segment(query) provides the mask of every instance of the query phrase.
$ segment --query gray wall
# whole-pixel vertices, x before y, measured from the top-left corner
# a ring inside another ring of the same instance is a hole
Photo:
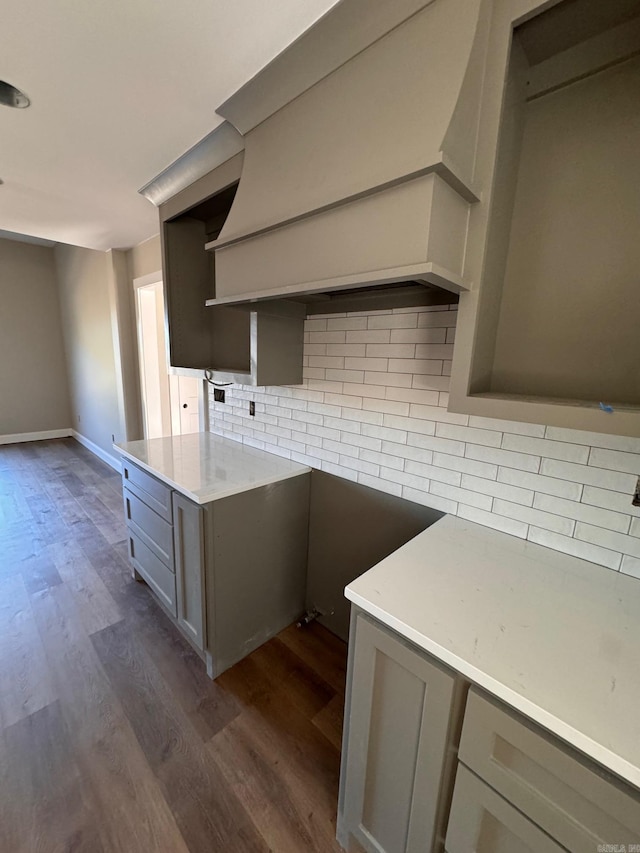
[[[114,330],[117,334],[117,321],[111,253],[58,244],[54,250],[57,271],[71,398],[73,428],[107,454],[112,455],[112,435],[117,441],[125,439],[122,385],[119,375],[119,357],[114,346]]]
[[[0,374],[0,436],[71,428],[69,396],[62,337],[58,296],[56,286],[53,249],[46,247],[5,239],[0,239]]]

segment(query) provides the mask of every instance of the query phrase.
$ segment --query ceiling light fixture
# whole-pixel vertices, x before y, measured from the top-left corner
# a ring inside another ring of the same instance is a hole
[[[0,80],[0,104],[3,105],[16,108],[27,108],[30,104],[30,100],[25,94],[15,87],[5,81]]]

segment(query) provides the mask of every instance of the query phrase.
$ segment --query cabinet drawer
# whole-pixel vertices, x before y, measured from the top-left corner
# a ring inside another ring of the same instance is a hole
[[[168,522],[172,522],[172,515],[171,488],[142,469],[123,459],[123,486],[135,494],[163,518]]]
[[[132,564],[136,570],[145,580],[161,601],[174,617],[177,615],[176,600],[176,585],[175,576],[134,533],[129,532],[129,553]]]
[[[627,844],[640,842],[640,794],[617,780],[541,729],[472,690],[469,695],[459,754],[460,760],[570,851],[596,850],[598,844]]]
[[[491,788],[463,766],[459,764],[445,844],[446,853],[564,853],[563,849]]]
[[[174,563],[172,526],[151,509],[131,491],[124,489],[124,495],[126,523],[129,528],[167,567],[173,571]]]

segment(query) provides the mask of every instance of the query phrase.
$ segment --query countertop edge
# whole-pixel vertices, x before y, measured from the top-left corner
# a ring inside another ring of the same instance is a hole
[[[208,493],[200,494],[193,492],[168,477],[157,469],[146,463],[130,452],[114,444],[113,447],[120,455],[141,468],[173,489],[197,504],[202,505],[247,491],[265,486],[308,473],[312,470],[307,466],[302,466],[300,470],[288,472],[233,486],[221,491],[217,491],[212,494]]]
[[[344,593],[347,599],[363,611],[454,670],[473,683],[544,728],[630,784],[640,789],[640,769],[554,715],[532,702],[475,666],[406,624],[386,611],[352,590],[347,586]]]

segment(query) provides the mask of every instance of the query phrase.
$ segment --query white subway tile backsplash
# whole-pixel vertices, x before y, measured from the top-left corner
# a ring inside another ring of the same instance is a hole
[[[450,376],[443,376],[424,374],[416,374],[413,375],[410,387],[416,389],[420,389],[449,392],[450,382]]]
[[[411,417],[401,416],[390,414],[385,414],[383,421],[384,426],[416,432],[429,435],[435,435],[435,422],[423,420]]]
[[[439,375],[443,374],[443,364],[442,360],[389,358],[389,371],[404,374],[416,374]]]
[[[408,459],[404,461],[404,470],[408,473],[413,473],[426,479],[438,481],[452,485],[459,486],[461,482],[462,475],[458,472],[439,467],[434,464],[426,464],[423,462]]]
[[[348,331],[346,334],[346,343],[362,344],[389,343],[391,334],[390,329],[370,329],[368,330],[360,330]]]
[[[446,327],[436,328],[430,328],[422,327],[411,329],[395,329],[391,330],[390,340],[392,344],[445,344],[448,330]]]
[[[449,310],[451,311],[433,312],[423,312],[418,315],[418,319],[417,326],[421,328],[424,327],[455,327],[457,320],[457,310]]]
[[[359,458],[387,468],[392,468],[395,470],[403,470],[405,466],[410,463],[405,463],[404,458],[390,455],[385,453],[364,449],[360,449]]]
[[[546,437],[551,439],[584,444],[588,446],[640,454],[640,438],[614,435],[606,435],[585,431],[580,431],[563,428],[547,426],[546,431]]]
[[[390,315],[376,312],[371,314],[368,319],[368,328],[373,330],[378,329],[388,330],[406,328],[416,328],[418,321],[418,313],[413,313]]]
[[[496,479],[498,469],[497,465],[471,459],[458,457],[438,452],[434,454],[434,464],[444,469],[469,474],[487,479]]]
[[[576,520],[581,521],[626,534],[629,530],[629,516],[581,503],[543,494],[537,494],[534,501],[535,508],[554,513]]]
[[[502,433],[483,429],[479,429],[465,426],[448,423],[438,423],[436,430],[436,435],[465,442],[497,448],[500,447],[502,439]]]
[[[406,431],[389,427],[372,425],[368,424],[362,424],[362,434],[367,436],[398,444],[406,444],[408,435]]]
[[[361,423],[366,423],[378,425],[382,425],[384,416],[382,412],[365,410],[366,409],[355,409],[347,408],[343,406],[342,411],[342,418],[344,419],[357,421]],[[365,398],[361,398],[362,403]]]
[[[497,479],[502,483],[516,486],[534,491],[566,498],[570,500],[580,500],[583,486],[577,483],[504,467],[498,469]]]
[[[468,424],[469,416],[455,413],[450,413],[439,406],[416,404],[411,405],[409,414],[415,418],[425,419],[444,424],[457,424],[463,426]]]
[[[544,545],[640,578],[640,508],[631,507],[631,498],[640,468],[640,440],[447,412],[449,376],[457,310],[447,305],[379,312],[354,312],[313,317],[305,323],[304,382],[299,387],[228,387],[226,404],[209,403],[211,431],[331,473]],[[256,417],[248,415],[248,400],[256,402]]]
[[[422,405],[436,408],[442,406],[441,399],[443,392],[439,392],[435,390],[398,388],[390,387],[386,387],[386,398],[390,400],[402,401],[417,405]],[[441,410],[446,414],[446,409]]]
[[[530,526],[528,539],[533,542],[585,560],[603,565],[614,570],[620,569],[621,555],[610,550],[572,538],[554,533],[548,530]]]
[[[450,440],[444,438],[426,435],[419,433],[409,432],[407,442],[408,444],[419,448],[423,448],[448,454],[462,456],[464,455],[465,446],[463,442]]]
[[[488,511],[492,510],[493,499],[489,496],[448,484],[436,481],[432,481],[429,491],[433,494],[452,500],[465,505]]]
[[[452,500],[418,490],[406,486],[402,488],[402,497],[411,501],[422,504],[445,513],[458,514],[458,506],[457,502]]]
[[[351,382],[362,383],[364,380],[364,370],[342,369],[326,369],[326,379],[330,381],[345,382]]]
[[[374,397],[378,399],[385,399],[387,396],[387,388],[384,386],[376,386],[372,384],[366,384],[349,383],[345,382],[342,386],[343,393],[349,395],[354,395],[362,397]]]
[[[429,480],[417,475],[393,469],[385,468],[380,468],[380,476],[385,479],[413,489],[425,492],[429,491]]]
[[[459,504],[457,515],[463,518],[524,539],[527,537],[528,527],[526,523],[490,512],[469,505]]]
[[[593,447],[590,451],[588,465],[636,475],[640,475],[640,454],[604,449]]]
[[[416,346],[413,344],[366,344],[366,354],[367,358],[408,358],[413,359],[416,354]]]
[[[404,387],[411,388],[412,376],[409,374],[394,373],[386,372],[388,373],[368,371],[365,372],[364,383],[373,385],[382,386]]]
[[[363,409],[374,411],[386,415],[399,415],[397,416],[407,415],[409,411],[409,404],[401,402],[371,398],[363,398]]]
[[[623,573],[631,576],[640,579],[640,559],[637,559],[628,555],[623,555],[620,571]]]
[[[431,464],[433,460],[433,455],[432,451],[403,444],[398,444],[394,442],[387,441],[383,441],[382,448],[382,452],[390,455],[399,457],[406,461],[409,460],[420,462],[427,464]]]
[[[562,442],[505,433],[502,445],[504,449],[541,456],[546,458],[581,464],[587,463],[589,450],[584,446]]]
[[[469,490],[478,492],[508,501],[522,504],[528,506],[533,506],[534,496],[534,491],[498,482],[494,480],[481,478],[466,474],[462,476],[462,487]]]
[[[453,344],[417,344],[415,350],[415,359],[428,359],[451,360],[453,356]]]
[[[636,478],[632,475],[590,466],[580,465],[549,459],[543,459],[540,473],[551,477],[568,480],[578,483],[592,485],[602,488],[632,494]]]
[[[312,344],[342,344],[346,343],[346,332],[342,331],[320,331],[316,332],[310,332],[309,341]]]
[[[315,353],[318,354],[324,354],[330,356],[357,357],[364,357],[366,354],[366,344],[361,344],[348,343],[344,344],[336,344],[314,345],[319,347],[323,346],[325,350],[325,353]],[[312,346],[310,344],[305,350]],[[310,352],[310,356],[314,354]]]
[[[640,559],[640,539],[581,522],[577,522],[575,536],[579,539],[612,550],[635,557]]]
[[[494,430],[505,433],[524,435],[541,438],[545,437],[545,431],[546,427],[543,425],[532,424],[495,419],[476,416],[469,416],[469,426],[485,429]]]
[[[636,517],[640,516],[640,508],[632,504],[632,495],[598,488],[591,486],[584,486],[582,498],[583,503],[612,510],[621,513],[626,513]]]
[[[538,473],[541,461],[539,457],[511,451],[472,444],[467,444],[465,454],[467,458],[488,462],[499,466],[503,466],[533,473]]]
[[[346,317],[342,318],[336,317],[332,317],[327,320],[327,324],[326,328],[331,331],[342,330],[352,331],[355,330],[363,330],[367,328],[367,317]]]
[[[525,523],[568,536],[573,534],[575,524],[574,520],[500,499],[495,499],[493,505],[493,512]]]

